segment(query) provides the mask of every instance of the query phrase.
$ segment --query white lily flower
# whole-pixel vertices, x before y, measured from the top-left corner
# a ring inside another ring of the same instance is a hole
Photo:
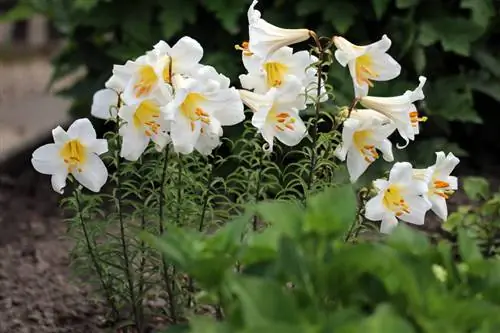
[[[310,31],[307,29],[286,29],[277,27],[262,19],[260,11],[256,10],[255,7],[259,1],[254,0],[249,8],[247,15],[249,23],[249,37],[248,48],[250,52],[265,60],[276,51],[282,47],[290,45],[304,41],[310,38]]]
[[[120,127],[119,134],[123,137],[120,156],[130,161],[136,161],[140,157],[147,147],[150,141],[154,142],[158,151],[160,151],[169,143],[170,139],[167,133],[168,127],[168,123],[165,119],[161,111],[161,103],[155,100],[149,99],[140,101],[134,104],[126,105],[121,107],[118,113],[119,117],[125,121]]]
[[[223,134],[223,130],[218,121],[213,121],[209,124],[203,123],[200,131],[200,135],[196,143],[194,148],[201,154],[206,156],[211,154],[214,149],[221,145],[221,138]]]
[[[94,95],[91,109],[91,113],[94,117],[106,120],[116,120],[117,113],[119,108],[120,100],[120,95],[116,91],[112,89],[107,88],[97,91]]]
[[[336,149],[335,154],[339,159],[343,161],[347,159],[347,167],[350,177],[350,181],[354,183],[379,156],[377,149],[382,152],[384,160],[391,162],[394,160],[392,149],[392,143],[388,140],[388,136],[392,134],[396,129],[394,123],[389,119],[372,110],[359,110],[351,112],[351,116],[343,123],[342,142]]]
[[[187,36],[185,36],[180,39],[171,47],[163,40],[157,43],[154,47],[154,52],[158,58],[158,70],[165,83],[172,84],[172,79],[175,74],[189,74],[197,70],[201,65],[199,63],[203,56],[203,48],[196,40]]]
[[[106,83],[106,87],[123,94],[121,96],[125,103],[129,104],[145,99],[172,100],[172,89],[170,85],[165,83],[163,77],[163,71],[164,60],[158,53],[149,50],[146,54],[139,57],[134,61],[127,61],[125,65],[115,65],[113,69],[113,75]]]
[[[304,102],[298,102],[297,97],[303,87],[296,81],[291,81],[280,89],[273,88],[263,95],[244,90],[240,90],[240,95],[244,103],[254,112],[252,119],[252,125],[257,128],[268,145],[267,150],[272,151],[273,147],[273,142],[275,137],[284,144],[288,146],[295,146],[306,136],[307,132],[306,126],[299,116],[299,110],[306,108]]]
[[[201,135],[202,128],[211,134],[218,133],[220,126],[229,126],[234,125],[244,120],[243,105],[237,90],[233,88],[229,88],[219,85],[220,89],[216,89],[216,83],[220,78],[214,78],[208,84],[206,79],[211,75],[206,76],[200,75],[205,79],[199,80],[192,78],[186,78],[179,75],[174,77],[173,85],[176,87],[176,94],[174,100],[168,104],[165,108],[166,119],[171,121],[171,128],[170,133],[175,152],[186,154],[191,153],[195,147]],[[212,125],[204,128],[203,124]],[[225,80],[221,80],[219,83],[225,82]]]
[[[282,47],[270,56],[264,61],[260,58],[254,55],[250,56],[243,55],[243,63],[249,74],[243,74],[239,76],[243,88],[260,94],[264,94],[272,88],[279,88],[289,80],[298,80],[304,86],[304,93],[299,97],[305,99],[305,92],[306,88],[310,90],[317,84],[316,69],[310,65],[318,61],[317,57],[311,55],[306,51],[301,51],[294,53],[292,48],[288,47]],[[322,102],[327,100],[328,96],[324,92],[325,90],[323,85]],[[308,104],[313,100],[307,99]]]
[[[69,128],[67,132],[59,126],[52,131],[54,143],[45,145],[35,150],[33,153],[31,162],[35,170],[43,174],[52,175],[51,183],[54,190],[62,195],[68,175],[72,174],[75,179],[85,187],[94,192],[99,192],[106,181],[108,176],[108,172],[104,164],[98,155],[105,154],[108,150],[108,144],[106,140],[102,139],[96,139],[96,133],[91,123],[88,119],[77,119]]]
[[[449,175],[459,163],[461,161],[451,153],[446,156],[444,152],[436,152],[436,161],[434,165],[424,169],[413,169],[413,175],[414,179],[423,181],[428,184],[428,191],[425,195],[432,204],[432,210],[437,216],[443,220],[446,220],[448,216],[448,211],[446,201],[458,188],[458,182],[457,177]]]
[[[423,91],[423,87],[426,81],[425,76],[419,76],[419,86],[413,91],[408,90],[402,95],[394,97],[379,97],[367,96],[360,98],[360,103],[365,107],[379,112],[394,121],[400,135],[405,141],[405,147],[409,142],[409,140],[414,140],[415,134],[419,134],[419,122],[423,122],[427,120],[426,116],[420,118],[414,102],[425,98]]]
[[[391,45],[391,41],[385,34],[379,41],[365,46],[354,45],[342,37],[334,36],[334,43],[337,48],[335,55],[336,59],[343,67],[348,66],[354,85],[356,98],[368,95],[368,89],[374,85],[371,81],[388,81],[400,75],[401,67],[387,52]]]
[[[422,196],[427,192],[428,188],[425,182],[414,180],[412,176],[412,165],[407,162],[398,162],[392,167],[388,180],[378,179],[374,182],[374,186],[378,193],[375,197],[371,198],[366,204],[365,211],[365,217],[370,220],[375,221],[382,221],[380,231],[383,233],[389,233],[398,225],[398,219],[410,223],[418,225],[423,225],[425,220],[425,215],[432,205],[429,200]]]

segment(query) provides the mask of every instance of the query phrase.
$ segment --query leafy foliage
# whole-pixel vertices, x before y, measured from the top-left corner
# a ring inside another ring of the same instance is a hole
[[[379,92],[399,94],[405,89],[413,86],[419,74],[427,72],[432,89],[426,90],[427,100],[422,111],[431,116],[423,135],[446,141],[451,132],[448,122],[469,123],[481,123],[475,96],[479,92],[497,100],[500,93],[498,82],[498,48],[494,42],[497,36],[495,14],[499,11],[498,2],[487,0],[434,1],[426,0],[327,0],[301,0],[290,3],[280,0],[273,0],[259,4],[268,19],[283,27],[308,27],[322,34],[342,34],[359,44],[368,43],[387,33],[393,41],[392,53],[405,69],[400,80],[378,85]],[[181,35],[189,35],[203,43],[206,52],[205,61],[232,77],[242,72],[238,52],[234,52],[233,45],[248,38],[246,28],[246,9],[250,1],[226,0],[208,1],[186,0],[148,0],[140,2],[116,0],[24,0],[3,19],[22,19],[35,12],[47,15],[68,41],[60,55],[54,59],[54,82],[83,66],[88,74],[62,93],[75,99],[73,114],[86,115],[94,91],[103,85],[114,63],[122,63],[141,54],[159,40],[176,41]],[[341,67],[333,65],[331,75],[337,79],[335,96],[340,101],[353,99],[348,79]],[[417,153],[427,142],[423,140],[412,147]]]
[[[464,229],[470,237],[475,239],[480,245],[482,251],[485,255],[494,256],[500,253],[500,244],[497,242],[500,234],[500,193],[496,192],[492,193],[488,181],[480,177],[468,177],[464,179],[464,191],[472,202],[470,205],[463,205],[458,207],[457,211],[451,214],[443,226],[445,230],[456,234],[457,230]]]
[[[472,239],[462,233],[459,242],[459,261],[450,243],[443,241],[433,247],[424,235],[405,227],[400,228],[384,242],[373,242],[357,244],[345,243],[343,238],[356,214],[356,201],[352,188],[346,186],[327,190],[309,198],[305,209],[290,201],[272,201],[259,203],[253,210],[264,219],[269,227],[259,233],[244,232],[244,219],[238,218],[212,235],[192,234],[180,229],[162,238],[147,236],[148,240],[189,274],[196,274],[203,295],[208,295],[223,308],[224,320],[216,321],[203,317],[191,317],[188,332],[294,332],[317,331],[362,332],[496,332],[500,326],[498,315],[500,304],[498,299],[500,263],[496,258],[484,259]],[[205,270],[203,275],[197,273],[200,262],[210,258],[210,266],[218,270]],[[185,245],[179,250],[179,239]],[[233,268],[238,262],[239,271]]]

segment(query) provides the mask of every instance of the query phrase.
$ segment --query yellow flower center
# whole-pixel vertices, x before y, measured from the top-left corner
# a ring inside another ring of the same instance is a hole
[[[140,103],[133,116],[133,120],[134,126],[140,130],[144,130],[144,133],[149,137],[154,134],[158,134],[160,129],[160,125],[157,121],[160,116],[160,109],[158,105],[154,102],[150,100],[146,100]]]
[[[359,85],[367,84],[369,87],[373,87],[373,83],[370,80],[378,77],[380,75],[374,71],[373,66],[373,60],[370,54],[365,54],[355,59],[355,63],[356,79]]]
[[[447,200],[454,192],[455,191],[450,189],[450,184],[447,182],[441,180],[433,179],[433,182],[431,187],[429,191],[431,195],[432,193],[442,197]]]
[[[264,69],[267,74],[267,84],[269,88],[281,86],[284,80],[284,77],[288,71],[288,67],[287,66],[277,62],[268,62],[263,65]]]
[[[364,158],[367,163],[371,163],[375,161],[379,156],[376,150],[374,145],[368,144],[373,132],[369,130],[362,130],[354,133],[353,138],[353,143],[356,148]]]
[[[60,151],[60,155],[63,159],[68,168],[68,172],[72,172],[76,169],[79,172],[83,172],[81,167],[86,161],[86,148],[78,139],[74,139],[69,141],[64,144]]]
[[[405,213],[409,214],[410,210],[408,205],[401,194],[401,190],[399,186],[393,184],[388,187],[385,191],[383,199],[383,205],[389,210],[394,211],[395,215],[399,217]]]
[[[150,93],[153,88],[153,86],[157,83],[158,79],[157,75],[152,67],[148,65],[140,66],[139,73],[139,77],[136,84],[134,86],[134,90],[136,98],[139,98],[145,95]]]
[[[273,106],[269,112],[266,118],[266,122],[274,125],[274,128],[278,131],[282,131],[280,132],[287,130],[287,129],[291,131],[295,130],[294,123],[296,122],[296,118],[291,116],[290,113],[286,112],[279,112],[279,114]]]
[[[195,127],[195,122],[199,120],[206,124],[210,124],[210,115],[203,110],[200,106],[201,103],[207,99],[199,93],[189,93],[186,97],[180,108],[183,115],[188,118],[191,122],[191,130],[194,131]]]

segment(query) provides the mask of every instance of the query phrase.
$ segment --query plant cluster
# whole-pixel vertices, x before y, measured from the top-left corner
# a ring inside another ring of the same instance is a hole
[[[76,243],[74,254],[76,264],[95,279],[109,305],[111,322],[130,318],[136,330],[144,332],[153,318],[161,317],[177,323],[187,317],[187,310],[201,311],[204,303],[197,296],[200,290],[216,290],[210,303],[219,320],[231,309],[225,308],[229,295],[221,286],[228,271],[238,274],[265,263],[260,256],[270,260],[273,255],[266,247],[248,252],[249,258],[236,257],[247,245],[242,228],[248,225],[251,239],[274,239],[275,245],[280,244],[284,231],[267,226],[274,219],[245,208],[257,205],[264,199],[278,199],[289,213],[276,209],[275,213],[288,218],[292,212],[298,222],[305,213],[306,248],[321,260],[314,267],[327,273],[319,264],[335,255],[337,237],[353,242],[361,230],[376,226],[383,234],[391,233],[401,221],[422,226],[429,209],[445,221],[448,215],[446,199],[458,188],[457,178],[450,175],[459,161],[452,153],[436,152],[436,163],[424,169],[416,169],[408,162],[395,162],[387,177],[373,181],[373,186],[361,189],[357,201],[350,185],[342,187],[336,176],[340,161],[346,161],[350,182],[354,183],[382,155],[387,162],[394,162],[392,134],[397,132],[405,143],[395,145],[400,151],[416,139],[425,118],[417,110],[416,103],[424,98],[425,77],[421,76],[417,87],[394,97],[374,96],[369,93],[376,82],[391,80],[399,76],[402,67],[388,52],[392,43],[387,35],[370,45],[356,45],[341,36],[321,37],[307,28],[284,29],[264,20],[254,1],[248,9],[248,41],[236,46],[247,72],[239,76],[242,89],[232,88],[230,79],[211,66],[201,63],[204,48],[194,39],[185,35],[173,45],[160,41],[138,58],[115,66],[104,87],[94,93],[91,114],[113,124],[115,129],[99,140],[88,118],[77,119],[66,131],[59,127],[53,130],[54,143],[40,147],[33,153],[32,164],[37,171],[51,176],[54,190],[62,194],[68,178],[76,184],[65,206],[73,212],[69,220]],[[334,111],[322,107],[334,98],[327,74],[335,61],[349,70],[355,93],[349,105],[337,105]],[[325,302],[339,307],[339,299],[304,289],[319,308]],[[243,122],[244,130],[235,141],[225,137],[223,129]],[[158,254],[150,245],[157,243],[151,235],[168,238],[170,245]],[[291,45],[311,40],[311,51],[294,51]],[[233,233],[231,240],[214,237],[205,242],[205,232],[225,235],[225,231]],[[311,232],[335,237],[319,239],[307,236]],[[302,227],[291,222],[284,227],[296,232]],[[309,280],[303,288],[315,288],[317,280]],[[309,110],[313,115],[307,122],[300,116]],[[314,196],[332,185],[337,188]],[[163,300],[161,305],[153,305],[151,300]],[[251,116],[246,120],[244,105]],[[215,231],[227,223],[223,232]],[[109,182],[109,192],[102,188]],[[223,148],[230,153],[218,154]],[[235,236],[242,246],[234,244]],[[335,214],[322,215],[322,210]]]
[[[482,141],[495,140],[494,127],[489,127],[489,120],[498,120],[494,113],[487,112],[497,106],[499,93],[498,34],[498,15],[500,4],[492,0],[463,0],[451,1],[411,0],[319,0],[312,3],[308,0],[285,1],[281,0],[270,0],[261,4],[268,18],[278,25],[285,26],[291,22],[298,26],[308,27],[322,35],[334,32],[360,42],[369,42],[387,33],[394,42],[393,53],[406,69],[398,80],[376,88],[377,94],[392,95],[413,86],[415,77],[425,72],[431,76],[433,89],[428,89],[426,103],[420,107],[432,118],[420,140],[406,150],[398,152],[402,159],[408,159],[407,154],[423,164],[429,163],[433,155],[424,153],[430,150],[444,150],[464,155],[464,149],[476,149],[475,145],[469,145],[467,139],[482,121],[486,119],[479,132]],[[93,93],[100,88],[108,78],[109,68],[113,65],[137,57],[160,39],[178,40],[185,34],[203,42],[206,53],[205,61],[233,78],[241,71],[237,53],[230,51],[234,43],[245,38],[246,31],[241,27],[246,18],[245,6],[251,0],[144,0],[140,2],[124,0],[20,0],[18,6],[4,16],[5,20],[18,20],[27,18],[35,13],[47,16],[66,42],[62,51],[54,60],[54,82],[75,73],[83,74],[73,85],[60,93],[74,101],[72,115],[86,117]],[[335,83],[336,97],[340,104],[348,104],[351,98],[349,76],[337,66],[332,66],[330,73],[331,80]]]

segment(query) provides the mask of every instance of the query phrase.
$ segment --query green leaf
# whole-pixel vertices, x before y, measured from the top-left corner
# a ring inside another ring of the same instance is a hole
[[[396,0],[396,7],[400,9],[405,9],[413,7],[417,5],[420,1],[421,0]]]
[[[310,198],[307,202],[306,218],[304,227],[307,232],[316,232],[322,234],[344,234],[350,225],[354,222],[357,211],[357,199],[351,184],[328,189]]]
[[[426,57],[425,50],[423,47],[417,46],[413,48],[412,56],[415,69],[416,73],[421,75],[424,71],[426,66]]]
[[[466,229],[462,229],[458,231],[458,239],[459,251],[460,255],[465,262],[472,262],[482,260],[482,255],[477,245],[476,241],[471,238],[467,233]]]
[[[468,85],[467,77],[459,75],[457,76],[443,77],[429,83],[433,88],[426,91],[426,111],[430,116],[437,115],[442,117],[448,121],[454,121],[478,123],[483,123],[481,119],[474,108],[474,102],[471,90]],[[442,103],[444,99],[448,103]]]
[[[352,25],[354,24],[356,15],[357,15],[358,11],[357,7],[352,4],[353,3],[342,1],[337,1],[330,6],[326,6],[323,10],[323,17],[325,21],[330,21],[339,34],[343,34],[347,32]]]
[[[375,313],[366,319],[361,325],[364,328],[360,330],[360,332],[381,333],[411,333],[415,332],[411,324],[400,316],[390,305],[386,304],[382,304],[376,307]]]
[[[226,30],[232,34],[238,33],[241,29],[238,21],[240,17],[240,15],[246,11],[246,6],[243,5],[243,1],[223,0],[212,0],[208,1],[204,1],[203,4],[208,10],[215,14],[216,18],[220,21],[222,25]]]
[[[17,21],[25,20],[29,18],[35,14],[36,12],[35,8],[31,6],[27,3],[23,1],[20,1],[16,6],[8,11],[4,14],[0,15],[0,23],[14,22]]]
[[[73,6],[77,9],[80,9],[85,11],[89,11],[95,7],[99,2],[101,0],[74,0]]]
[[[482,199],[487,200],[490,195],[489,183],[485,178],[481,177],[476,177],[472,176],[470,177],[465,177],[463,180],[463,187],[465,192],[469,199],[474,200],[478,200]]]
[[[162,27],[163,39],[167,40],[180,33],[184,26],[185,22],[193,23],[196,19],[196,2],[192,1],[176,0],[170,0],[167,2],[165,2],[164,7],[161,11],[159,17]]]
[[[420,32],[418,40],[421,45],[428,46],[440,41],[444,51],[449,51],[464,56],[469,56],[471,43],[478,39],[484,32],[484,29],[480,26],[473,22],[461,17],[442,17],[422,22],[420,26]]]
[[[226,323],[218,322],[214,318],[207,316],[197,316],[189,318],[189,324],[190,328],[189,333],[232,333],[233,331],[230,326]],[[165,332],[170,333],[170,331]]]
[[[485,27],[487,26],[491,18],[495,16],[495,8],[493,4],[492,0],[462,0],[460,4],[460,8],[470,9],[472,14],[472,18],[473,22],[474,22],[480,26]]]
[[[497,78],[500,78],[500,61],[496,55],[491,53],[492,52],[488,50],[483,48],[475,48],[473,52],[472,51],[472,56],[477,62],[481,67],[487,70]]]
[[[414,230],[403,224],[400,224],[396,229],[389,237],[387,243],[400,251],[403,251],[415,254],[423,254],[428,250],[430,246],[429,242],[427,238],[422,232]]]
[[[303,209],[298,202],[270,201],[258,203],[255,209],[256,212],[263,222],[271,225],[273,229],[280,233],[288,235],[291,237],[296,237],[300,232],[304,213]]]
[[[293,297],[291,293],[285,293],[283,285],[271,281],[258,278],[240,277],[231,281],[229,287],[240,301],[246,327],[256,327],[264,324],[273,323],[282,323],[291,324],[300,322],[300,313]]]
[[[377,18],[378,19],[380,20],[386,11],[388,7],[388,6],[391,2],[391,0],[371,0],[374,11]]]

